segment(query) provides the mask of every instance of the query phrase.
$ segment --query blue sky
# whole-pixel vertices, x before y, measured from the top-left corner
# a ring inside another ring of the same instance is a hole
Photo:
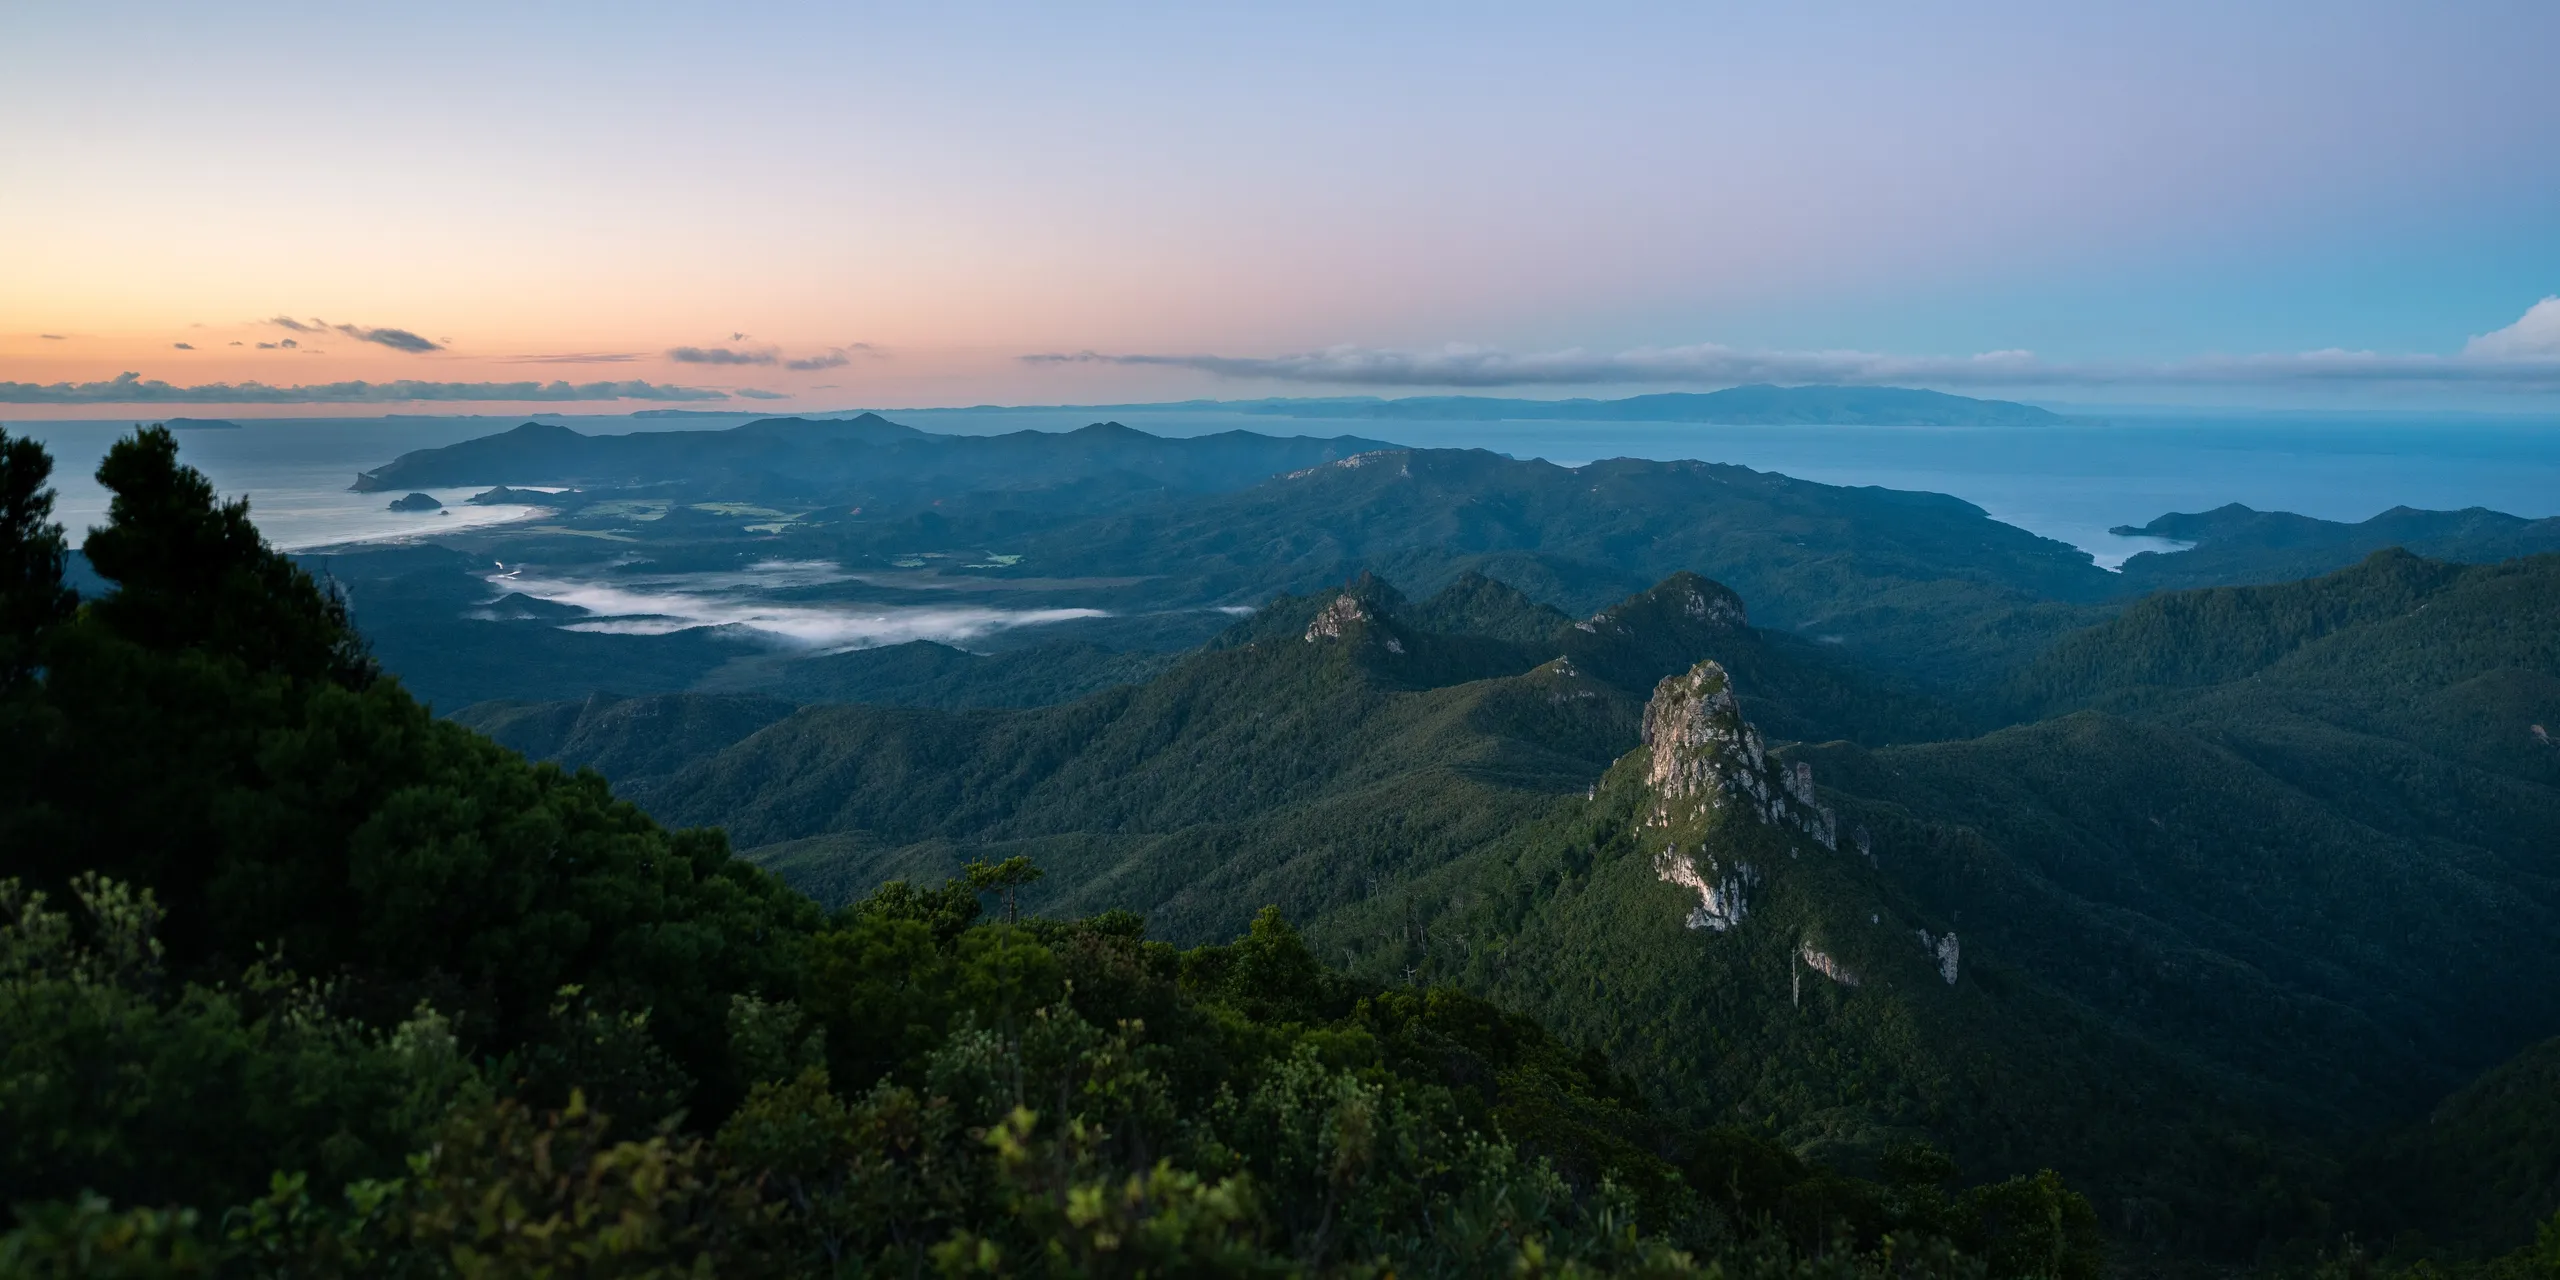
[[[579,388],[657,387],[808,403],[959,403],[1405,389],[1463,365],[1461,386],[1553,395],[1710,384],[1742,367],[1819,373],[1832,365],[1695,355],[1862,353],[1847,374],[2059,398],[2546,406],[2534,325],[2502,342],[2517,376],[2486,376],[2464,349],[2560,291],[2560,7],[2547,3],[1038,6],[348,5],[299,10],[21,0],[0,15],[0,390],[19,403],[96,403],[120,372],[187,387],[510,387],[531,369]],[[2371,352],[2382,363],[2310,374],[2277,356]],[[1673,351],[1684,360],[1559,359]]]

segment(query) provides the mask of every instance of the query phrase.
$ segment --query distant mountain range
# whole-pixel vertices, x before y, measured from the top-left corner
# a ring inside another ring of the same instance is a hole
[[[761,420],[725,430],[638,432],[590,436],[565,426],[529,422],[504,433],[404,455],[357,477],[352,489],[363,492],[469,485],[553,485],[623,487],[678,483],[723,496],[861,503],[988,490],[1059,490],[1081,483],[1087,496],[1106,502],[1159,491],[1211,492],[1247,486],[1275,474],[1395,446],[1357,437],[1274,437],[1239,431],[1189,438],[1163,438],[1112,423],[1097,423],[1072,432],[1022,431],[996,437],[926,433],[866,412],[853,418]]]
[[[1100,405],[1022,406],[975,406],[981,410],[1086,411],[1100,414],[1215,411],[1313,419],[1634,421],[1742,424],[1981,426],[2059,425],[2071,419],[2034,406],[1913,389],[1819,385],[1788,387],[1754,384],[1705,393],[1661,393],[1610,400],[1576,398],[1556,400],[1470,396],[1374,397],[1278,397],[1234,401],[1208,400]]]
[[[1582,399],[1548,400],[1453,396],[1228,402],[1222,406],[1243,412],[1295,417],[1397,420],[1550,420],[1799,425],[2030,426],[2063,424],[2069,419],[2035,406],[1903,388],[1747,385],[1706,393],[1660,393],[1613,400]]]
[[[2137,555],[2119,573],[1946,495],[1827,485],[1710,462],[1609,459],[1573,468],[1475,450],[1405,449],[1362,436],[1278,437],[1240,431],[1172,440],[1107,422],[1075,431],[951,437],[864,414],[847,420],[768,419],[730,429],[596,436],[540,424],[406,456],[366,474],[364,487],[391,491],[487,484],[483,497],[551,508],[542,519],[440,536],[446,553],[357,550],[312,561],[353,591],[360,614],[415,689],[448,708],[491,698],[714,689],[806,700],[888,700],[950,706],[1056,701],[1147,670],[1130,652],[1186,650],[1214,633],[1218,608],[1245,608],[1375,571],[1424,593],[1478,571],[1573,612],[1589,612],[1676,571],[1698,571],[1743,592],[1760,620],[1966,702],[2066,633],[2153,589],[2279,582],[2341,568],[2386,545],[2475,564],[2560,547],[2560,520],[2528,521],[2492,512],[2393,512],[2356,526],[2234,507],[2121,530],[2196,542],[2193,550]],[[495,561],[572,566],[636,558],[657,573],[732,569],[762,560],[826,562],[848,576],[828,599],[1100,610],[1112,616],[1021,636],[1068,646],[1041,658],[1002,662],[915,649],[898,668],[885,653],[799,663],[704,627],[659,637],[561,631],[584,614],[488,613],[489,587],[472,570]],[[558,494],[499,488],[509,483],[568,487]]]

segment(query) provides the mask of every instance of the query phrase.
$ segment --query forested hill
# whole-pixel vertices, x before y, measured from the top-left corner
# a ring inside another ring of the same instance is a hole
[[[2091,1205],[2051,1173],[1964,1183],[1940,1150],[1910,1142],[1871,1180],[1839,1174],[1744,1129],[1659,1113],[1600,1057],[1457,988],[1375,983],[1330,970],[1277,912],[1261,912],[1234,941],[1176,950],[1127,912],[1064,921],[1016,911],[1037,866],[980,862],[938,889],[888,884],[830,914],[729,853],[717,831],[670,832],[608,794],[601,777],[536,766],[418,705],[372,663],[338,600],[259,539],[244,502],[221,504],[162,429],[117,443],[98,472],[113,500],[86,552],[115,590],[83,604],[66,586],[44,450],[0,433],[0,1190],[16,1220],[0,1234],[0,1273],[12,1276],[1305,1276],[1621,1274],[2098,1277],[2103,1254]]]
[[[2261,512],[2236,503],[2198,514],[2166,514],[2142,526],[2119,527],[2117,534],[2164,538],[2194,545],[2176,552],[2140,552],[2122,566],[2127,592],[2146,592],[2170,588],[2279,582],[2329,572],[2374,551],[2396,547],[2430,558],[2471,563],[2491,563],[2519,556],[2560,552],[2560,517],[2532,520],[2480,508],[2437,512],[2398,506],[2359,523],[2328,521],[2286,512]]]
[[[922,432],[866,413],[850,419],[771,418],[722,431],[656,431],[589,437],[567,427],[530,422],[504,433],[408,454],[357,477],[354,488],[367,492],[464,485],[630,486],[678,483],[743,498],[820,500],[858,505],[865,496],[906,499],[921,488],[934,497],[968,490],[1048,487],[1091,481],[1192,493],[1244,487],[1279,473],[1390,446],[1359,438],[1274,437],[1239,431],[1173,440],[1104,422],[1066,433],[1024,431],[998,436],[951,436]]]
[[[954,842],[1065,839],[1056,886],[1071,902],[1098,895],[1147,912],[1170,937],[1219,936],[1264,901],[1301,915],[1349,899],[1381,867],[1362,830],[1383,819],[1427,847],[1478,839],[1555,795],[1580,792],[1634,741],[1637,714],[1656,681],[1710,652],[1753,679],[1752,712],[1792,736],[1890,741],[1943,737],[1964,723],[1945,705],[1863,675],[1820,646],[1750,627],[1733,592],[1683,573],[1582,622],[1536,634],[1557,615],[1498,583],[1468,577],[1417,603],[1375,578],[1314,596],[1284,598],[1148,682],[1037,710],[959,713],[881,706],[814,706],[775,720],[746,704],[686,695],[541,709],[503,703],[458,714],[510,743],[579,764],[632,755],[643,738],[654,766],[620,778],[623,791],[674,822],[719,824],[749,846],[829,836],[886,846],[861,858],[796,858],[834,884],[924,865]],[[1212,837],[1252,853],[1205,864],[1196,849]]]
[[[1912,680],[1946,686],[2021,660],[2113,592],[2115,580],[2078,549],[1993,520],[1977,506],[1943,495],[1823,485],[1733,465],[1612,459],[1573,469],[1474,450],[1405,450],[1361,454],[1243,490],[1032,525],[1002,513],[794,526],[780,546],[849,563],[878,562],[912,548],[1003,546],[1023,558],[1010,572],[1147,577],[1150,589],[1167,597],[1225,604],[1320,590],[1364,571],[1429,592],[1471,569],[1583,613],[1679,572],[1696,571],[1741,591],[1763,624],[1822,638]]]
[[[921,650],[900,656],[929,705],[997,705],[1069,697],[1151,669],[1146,657],[1190,649],[1216,630],[1216,613],[1325,589],[1370,571],[1424,595],[1473,570],[1583,614],[1684,570],[1704,574],[1742,592],[1762,625],[1826,644],[1898,680],[1967,702],[2057,639],[2153,588],[2283,580],[2346,566],[2396,536],[2439,558],[2479,562],[2541,545],[2542,526],[2488,513],[2400,513],[2369,526],[2324,526],[2295,517],[2166,517],[2151,530],[2203,539],[2194,551],[2138,556],[2124,575],[2102,571],[2082,550],[1997,521],[1977,506],[1943,495],[1819,484],[1736,466],[1611,458],[1572,468],[1483,452],[1243,434],[1167,440],[1103,423],[1065,434],[941,437],[868,416],[849,420],[756,422],[731,430],[592,436],[538,425],[400,459],[374,473],[379,484],[490,483],[487,499],[548,508],[538,519],[438,536],[449,561],[355,548],[310,566],[345,584],[391,662],[440,705],[674,691],[759,693],[793,700],[897,698],[882,659],[846,659],[821,670],[761,659],[706,626],[663,635],[595,634],[635,628],[552,601],[504,600],[485,578],[493,562],[586,581],[623,574],[733,574],[774,562],[824,566],[832,581],[793,593],[793,607],[959,605],[1007,610],[1099,610],[1112,617],[985,643],[1011,649],[1051,637],[1063,650],[1001,673]],[[578,486],[553,495],[493,487],[512,482]],[[2311,524],[2318,536],[2248,530]]]

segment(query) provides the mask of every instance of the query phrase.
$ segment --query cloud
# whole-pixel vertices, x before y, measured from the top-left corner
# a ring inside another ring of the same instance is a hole
[[[334,326],[339,332],[362,341],[413,354],[443,350],[443,345],[408,330],[397,328],[368,328],[344,324]]]
[[[303,334],[319,334],[333,332],[358,340],[413,354],[442,350],[444,346],[410,330],[394,327],[372,327],[350,324],[332,324],[315,317],[307,323],[288,316],[279,316],[269,318],[265,323]],[[288,340],[284,345],[294,345]]]
[[[533,355],[503,358],[495,362],[514,364],[577,364],[600,363],[627,363],[636,361],[642,358],[639,353],[616,353],[572,353]]]
[[[1912,356],[1856,351],[1768,351],[1704,344],[1600,353],[1576,349],[1530,354],[1460,344],[1419,352],[1347,346],[1271,357],[1161,354],[1047,353],[1019,357],[1030,364],[1097,364],[1185,368],[1226,378],[1380,388],[1558,386],[1632,384],[1734,385],[1743,383],[1970,386],[2269,385],[2445,384],[2560,392],[2560,297],[2540,301],[2512,326],[2472,339],[2459,355],[2395,354],[2333,349],[2152,363],[2049,362],[2026,350],[2003,350],[1958,357]]]
[[[191,351],[196,349],[192,343],[182,342],[173,343],[173,349],[180,350]]]
[[[775,392],[756,388],[736,388],[733,393],[744,398],[760,400],[785,400],[791,398],[788,394]]]
[[[868,343],[855,343],[803,357],[785,358],[778,347],[747,348],[680,346],[669,349],[665,354],[667,358],[680,363],[722,366],[780,367],[796,371],[811,371],[842,367],[849,363],[854,354],[873,355],[878,351]],[[744,338],[743,334],[732,334],[733,339]]]
[[[728,366],[770,366],[780,362],[778,352],[771,350],[739,350],[723,347],[710,347],[680,346],[667,350],[666,357],[680,363]]]
[[[2464,348],[2464,356],[2493,360],[2560,360],[2560,296],[2548,296],[2536,303],[2510,326],[2471,339]]]
[[[44,340],[59,341],[67,340],[67,335],[48,333],[38,334],[39,338]]]
[[[472,401],[543,402],[630,400],[669,401],[712,401],[730,398],[723,390],[629,381],[572,384],[567,382],[439,382],[400,380],[378,383],[355,381],[279,387],[255,381],[179,386],[128,372],[106,382],[40,384],[0,381],[0,404],[244,404],[389,403],[419,401]]]
[[[231,340],[227,345],[234,346],[241,346],[245,344],[239,340]]]

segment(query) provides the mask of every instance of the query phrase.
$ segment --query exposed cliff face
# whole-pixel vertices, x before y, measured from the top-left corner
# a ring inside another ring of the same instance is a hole
[[[1927,929],[1918,930],[1918,937],[1922,945],[1936,961],[1941,978],[1949,985],[1954,985],[1959,979],[1959,945],[1957,937],[1952,931],[1940,936],[1934,935]]]
[[[1652,863],[1657,878],[1695,892],[1699,899],[1684,921],[1687,927],[1725,934],[1741,928],[1754,914],[1754,899],[1768,875],[1794,875],[1787,863],[1842,854],[1838,816],[1819,800],[1810,763],[1775,761],[1758,731],[1741,714],[1730,674],[1718,662],[1706,661],[1660,682],[1643,714],[1643,784],[1649,792],[1645,838],[1662,841]],[[1800,925],[1809,931],[1796,945],[1794,963],[1845,988],[1863,985],[1860,974],[1816,940],[1832,929],[1818,922],[1827,910]],[[1955,935],[1922,928],[1916,934],[1937,976],[1952,986],[1959,978],[1959,947]],[[1861,826],[1851,831],[1847,858],[1872,868],[1876,858],[1872,836]],[[1886,908],[1879,904],[1845,913],[1870,928],[1883,925]],[[1736,839],[1737,820],[1766,833],[1759,840]]]
[[[1645,779],[1658,798],[1655,822],[1669,822],[1676,813],[1703,814],[1709,807],[1736,808],[1765,824],[1794,828],[1828,851],[1838,849],[1837,816],[1816,798],[1810,764],[1774,767],[1758,731],[1741,718],[1728,674],[1718,663],[1707,661],[1659,683],[1643,717],[1643,740],[1651,752]]]
[[[1692,889],[1701,896],[1701,904],[1691,911],[1685,922],[1688,928],[1725,932],[1739,925],[1748,914],[1748,892],[1760,879],[1756,868],[1748,862],[1737,863],[1727,873],[1711,855],[1681,856],[1676,844],[1665,847],[1655,860],[1655,871],[1665,881]],[[1721,878],[1710,882],[1699,869],[1702,861],[1710,872],[1720,873]]]

